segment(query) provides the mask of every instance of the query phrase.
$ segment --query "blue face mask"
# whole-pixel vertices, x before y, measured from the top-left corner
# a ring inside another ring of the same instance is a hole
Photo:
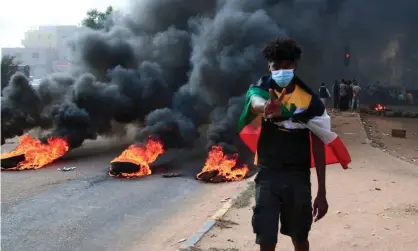
[[[271,73],[272,79],[275,81],[278,86],[283,88],[289,85],[294,76],[294,69],[281,69],[283,70],[271,71]]]

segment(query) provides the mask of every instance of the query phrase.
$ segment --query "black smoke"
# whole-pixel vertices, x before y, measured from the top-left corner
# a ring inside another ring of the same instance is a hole
[[[226,152],[234,153],[238,152],[242,152],[244,148],[242,144],[238,139],[238,127],[237,122],[239,119],[244,108],[245,96],[241,96],[239,97],[232,97],[229,101],[227,106],[222,106],[218,107],[212,112],[211,117],[212,123],[209,127],[207,131],[207,149],[211,149],[214,145],[221,145]]]
[[[5,87],[3,91],[3,95],[1,98],[1,139],[2,145],[5,141],[5,139],[12,138],[16,136],[21,135],[27,130],[39,126],[43,127],[49,122],[43,119],[42,114],[42,107],[41,100],[34,88],[29,83],[28,79],[22,73],[17,73],[12,76],[11,81],[12,84]]]
[[[228,106],[228,102],[231,97],[242,95],[252,82],[256,81],[267,66],[260,57],[260,50],[267,41],[284,34],[264,10],[245,11],[244,5],[233,6],[226,4],[220,6],[218,11],[213,18],[204,17],[199,19],[195,18],[190,21],[190,29],[194,32],[192,36],[192,47],[190,59],[191,67],[188,80],[174,95],[173,103],[170,110],[156,110],[149,115],[153,120],[146,119],[144,128],[139,131],[139,139],[145,139],[144,135],[148,135],[151,131],[153,136],[163,138],[165,142],[182,142],[186,146],[191,146],[196,139],[188,135],[197,135],[197,132],[189,132],[190,127],[184,125],[192,125],[196,128],[205,123],[211,123],[210,112],[220,106]],[[173,118],[180,115],[184,117],[173,126]],[[228,124],[234,128],[237,120],[231,120]],[[236,140],[237,132],[227,136]],[[181,132],[168,134],[174,128]],[[187,134],[187,138],[180,137]],[[169,141],[166,135],[170,135]]]
[[[236,123],[243,104],[242,96],[250,84],[267,72],[267,65],[260,53],[265,44],[279,36],[290,36],[295,38],[303,48],[303,56],[298,68],[298,75],[310,85],[315,86],[322,82],[330,83],[343,77],[356,78],[362,86],[378,79],[382,84],[416,86],[418,75],[415,70],[418,66],[415,29],[418,20],[414,11],[418,5],[417,1],[361,0],[185,0],[142,0],[133,5],[127,13],[119,13],[103,31],[87,31],[74,39],[71,45],[74,66],[70,73],[46,76],[39,87],[31,87],[23,75],[14,75],[8,88],[3,91],[1,113],[2,140],[20,135],[33,128],[40,127],[52,130],[52,134],[68,138],[72,147],[77,147],[86,139],[94,139],[99,135],[111,135],[113,122],[139,124],[138,141],[144,141],[150,136],[160,137],[168,147],[192,146],[198,134],[198,127],[204,124],[211,124],[207,133],[208,146],[219,144],[229,148],[237,145]],[[344,49],[348,45],[352,54],[350,67],[344,67]]]

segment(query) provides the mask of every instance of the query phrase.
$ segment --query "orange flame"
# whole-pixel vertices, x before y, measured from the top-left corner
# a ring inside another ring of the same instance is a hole
[[[149,139],[146,144],[140,145],[133,145],[129,146],[126,150],[121,153],[121,155],[112,160],[111,163],[120,162],[128,162],[139,166],[140,167],[138,171],[134,173],[121,173],[116,176],[118,176],[129,178],[132,177],[138,177],[150,175],[152,174],[151,168],[150,168],[149,164],[155,161],[160,155],[164,153],[164,149],[163,145],[160,141]],[[114,176],[116,175],[112,175],[109,171],[109,176]]]
[[[6,153],[0,155],[2,160],[21,155],[24,155],[25,159],[17,164],[17,166],[15,167],[4,169],[7,170],[21,170],[38,169],[52,162],[62,156],[69,151],[69,146],[66,140],[56,137],[52,137],[47,140],[47,144],[42,143],[40,140],[36,139],[29,135],[24,135],[19,138],[19,144],[13,151]]]
[[[206,173],[216,172],[217,177],[221,176],[223,181],[236,181],[243,180],[249,172],[249,167],[244,164],[241,166],[237,167],[237,163],[238,155],[237,153],[230,156],[226,155],[223,151],[223,148],[220,146],[213,146],[211,150],[208,154],[208,157],[202,170],[197,176],[197,179],[201,180],[203,179],[202,175]],[[213,181],[212,177],[209,181]]]
[[[382,104],[377,104],[374,109],[374,110],[379,111],[387,109],[385,108],[387,107],[380,105]]]

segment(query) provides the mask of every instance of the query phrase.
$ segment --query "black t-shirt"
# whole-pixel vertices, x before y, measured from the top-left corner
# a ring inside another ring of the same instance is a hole
[[[257,148],[257,163],[259,167],[273,169],[280,171],[282,171],[309,173],[311,164],[310,135],[310,131],[307,129],[287,129],[279,126],[273,122],[263,120]],[[260,79],[259,86],[264,89],[273,88],[279,91],[276,84],[275,84],[267,77]],[[292,82],[296,85],[300,80],[296,76]],[[316,96],[318,104],[323,107],[323,105]],[[284,118],[284,117],[278,120],[285,120],[290,118]],[[314,95],[312,91],[308,91],[313,95]]]
[[[277,125],[271,122],[263,120],[259,139],[257,152],[258,164],[260,167],[286,171],[309,171],[311,163],[310,136],[310,131],[307,129],[294,129],[290,130],[283,128],[281,128]]]
[[[327,87],[323,86],[321,86],[319,90],[319,94],[320,98],[328,98],[329,96],[328,97]]]

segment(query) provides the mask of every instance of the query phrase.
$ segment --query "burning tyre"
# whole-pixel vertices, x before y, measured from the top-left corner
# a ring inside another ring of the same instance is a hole
[[[160,141],[151,139],[149,139],[146,143],[142,144],[136,144],[129,146],[126,150],[121,153],[121,155],[112,160],[109,172],[109,176],[128,178],[147,176],[152,174],[152,171],[149,165],[157,159],[161,155],[165,152],[163,145]]]
[[[238,160],[238,153],[231,154],[233,155],[226,154],[221,146],[213,146],[209,153],[204,166],[201,172],[197,174],[196,178],[203,181],[215,183],[222,182],[233,181],[237,181],[242,180],[246,178],[250,170],[247,164],[240,164]]]
[[[46,143],[41,142],[40,140],[36,139],[29,135],[25,135],[20,137],[18,146],[12,151],[7,153],[1,154],[1,170],[23,170],[38,169],[43,167],[49,164],[58,159],[68,152],[70,148],[68,142],[64,139],[56,137],[52,137],[48,138]]]
[[[164,149],[163,144],[159,141],[150,139],[146,143],[138,145],[131,145],[118,157],[111,161],[108,174],[113,177],[124,178],[137,178],[153,174],[150,166],[158,157],[164,153]],[[213,146],[209,152],[203,168],[196,176],[196,179],[208,182],[215,183],[242,180],[246,178],[250,170],[248,165],[239,163],[238,153],[230,154],[225,153],[221,146]]]

